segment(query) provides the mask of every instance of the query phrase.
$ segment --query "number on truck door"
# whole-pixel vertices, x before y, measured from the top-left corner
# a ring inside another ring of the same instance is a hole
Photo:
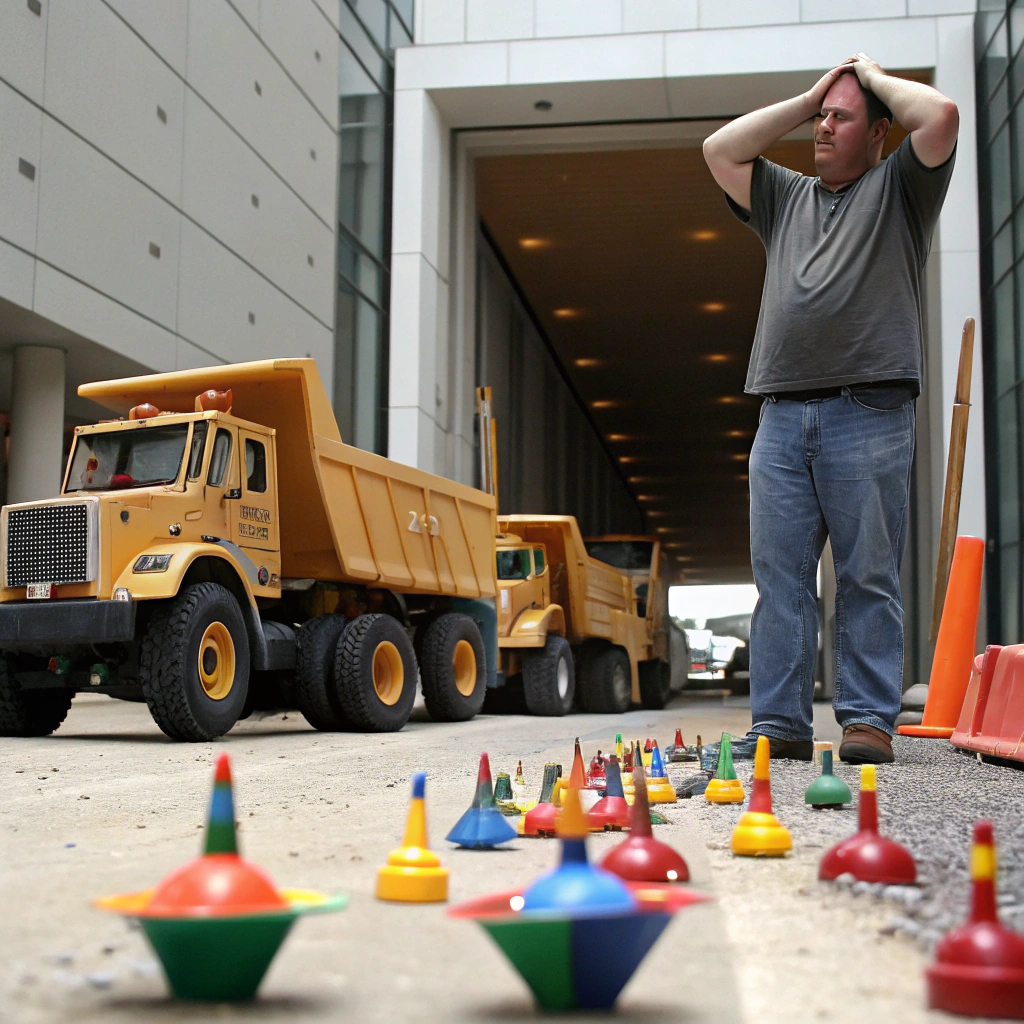
[[[274,477],[275,462],[274,458],[273,435],[264,435],[240,428],[239,433],[239,447],[241,496],[236,505],[234,520],[236,542],[240,547],[271,551],[278,548],[278,516],[276,483]]]

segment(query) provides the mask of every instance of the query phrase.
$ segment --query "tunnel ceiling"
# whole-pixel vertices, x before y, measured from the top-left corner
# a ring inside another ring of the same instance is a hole
[[[733,217],[705,165],[699,146],[684,148],[564,152],[479,158],[477,162],[477,200],[480,215],[644,512],[649,530],[661,533],[681,582],[749,582],[747,458],[758,421],[759,401],[742,391],[757,318],[765,265],[764,249],[756,236]],[[814,173],[811,141],[781,142],[767,155],[796,170]]]

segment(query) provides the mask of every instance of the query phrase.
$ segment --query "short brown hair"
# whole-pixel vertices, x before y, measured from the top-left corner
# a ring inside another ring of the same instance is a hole
[[[886,119],[891,129],[893,122],[893,116],[890,108],[869,89],[863,85],[858,76],[857,81],[866,103],[868,123],[871,127],[880,119]]]

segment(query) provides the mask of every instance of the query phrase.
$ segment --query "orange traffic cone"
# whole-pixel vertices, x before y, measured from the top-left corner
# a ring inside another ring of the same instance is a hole
[[[984,553],[984,540],[960,535],[956,540],[922,722],[918,725],[901,725],[897,730],[900,735],[934,738],[950,738],[957,724],[971,674],[975,653]]]

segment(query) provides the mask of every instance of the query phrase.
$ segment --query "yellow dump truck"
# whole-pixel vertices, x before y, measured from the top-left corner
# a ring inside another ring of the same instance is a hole
[[[496,558],[499,591],[498,630],[501,670],[506,679],[521,675],[525,702],[533,715],[564,715],[571,709],[575,697],[585,711],[611,713],[626,711],[632,701],[653,708],[662,707],[669,696],[670,670],[667,631],[667,600],[658,539],[646,537],[600,538],[584,541],[575,517],[515,515],[499,518]],[[627,558],[630,566],[619,569],[604,544],[615,544],[620,559]],[[665,597],[665,608],[647,598],[653,587]],[[632,564],[645,557],[646,576]],[[628,556],[620,552],[624,544],[632,548]]]
[[[120,417],[76,429],[59,498],[5,506],[0,514],[0,735],[45,735],[60,726],[77,691],[146,701],[158,726],[173,739],[203,741],[225,734],[241,716],[261,707],[296,706],[316,729],[398,730],[409,719],[419,676],[428,710],[436,720],[465,720],[478,713],[497,668],[494,498],[480,491],[343,444],[315,363],[306,358],[236,364],[88,384],[78,391]]]

